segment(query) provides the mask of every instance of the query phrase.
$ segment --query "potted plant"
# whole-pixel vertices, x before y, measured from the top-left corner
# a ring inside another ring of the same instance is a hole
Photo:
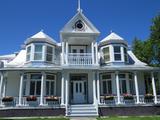
[[[152,103],[154,98],[155,97],[151,94],[146,94],[144,97],[144,101],[148,103]]]
[[[3,102],[5,106],[12,106],[13,104],[14,98],[11,96],[6,96],[2,98],[2,102]]]
[[[134,99],[133,95],[129,94],[124,94],[123,96],[124,100],[133,100]]]
[[[26,99],[26,101],[37,101],[37,97],[35,96],[27,96]]]
[[[48,96],[47,98],[46,96],[46,101],[58,101],[59,99],[59,97],[55,96]]]
[[[2,98],[2,102],[13,102],[14,98],[11,96],[6,96]]]

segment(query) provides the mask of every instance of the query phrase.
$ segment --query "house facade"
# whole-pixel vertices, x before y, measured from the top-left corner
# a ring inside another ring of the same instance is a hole
[[[123,106],[150,106],[160,104],[160,68],[151,67],[137,59],[129,47],[126,40],[112,31],[106,38],[98,42],[97,39],[100,33],[97,29],[83,13],[80,7],[79,7],[76,14],[63,28],[60,32],[61,43],[57,43],[54,39],[50,37],[42,31],[32,36],[25,41],[25,47],[19,52],[15,54],[0,56],[0,110],[19,108],[28,109],[56,108],[54,109],[64,108],[66,116],[98,116],[100,108]]]

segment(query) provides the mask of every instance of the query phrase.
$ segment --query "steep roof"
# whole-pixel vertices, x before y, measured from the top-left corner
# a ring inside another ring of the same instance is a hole
[[[100,44],[104,44],[113,43],[122,43],[127,45],[127,43],[124,39],[124,38],[121,37],[117,34],[113,32],[112,31],[109,35],[102,40],[101,39]]]
[[[57,45],[57,42],[49,36],[42,31],[41,31],[36,34],[32,36],[26,40],[25,44],[28,44],[32,42],[45,42],[53,45]]]
[[[98,29],[93,25],[87,17],[84,17],[86,16],[82,13],[81,9],[80,11],[78,11],[76,15],[65,25],[61,31],[61,33],[78,33],[76,32],[80,33],[78,32],[85,33],[89,33],[98,34],[99,36],[100,33]],[[85,26],[85,31],[75,31],[74,26],[73,28],[74,24],[79,20],[82,20],[84,22]]]

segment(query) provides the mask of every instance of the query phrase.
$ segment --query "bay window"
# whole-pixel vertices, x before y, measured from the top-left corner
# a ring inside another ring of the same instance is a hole
[[[43,46],[41,45],[35,45],[34,58],[34,60],[42,60],[43,50]]]
[[[124,52],[124,59],[126,63],[128,60],[127,49],[124,47],[123,46]]]
[[[103,56],[104,54],[103,58],[104,56],[104,61],[106,62],[110,61],[110,52],[109,47],[107,47],[103,49]]]

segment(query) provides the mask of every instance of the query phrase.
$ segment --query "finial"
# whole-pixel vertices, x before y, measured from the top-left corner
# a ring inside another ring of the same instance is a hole
[[[81,8],[81,4],[80,0],[78,0],[78,7],[77,11],[80,12],[82,12]]]
[[[41,33],[42,32],[45,30],[41,29]]]
[[[113,30],[110,30],[110,33],[113,33]]]

